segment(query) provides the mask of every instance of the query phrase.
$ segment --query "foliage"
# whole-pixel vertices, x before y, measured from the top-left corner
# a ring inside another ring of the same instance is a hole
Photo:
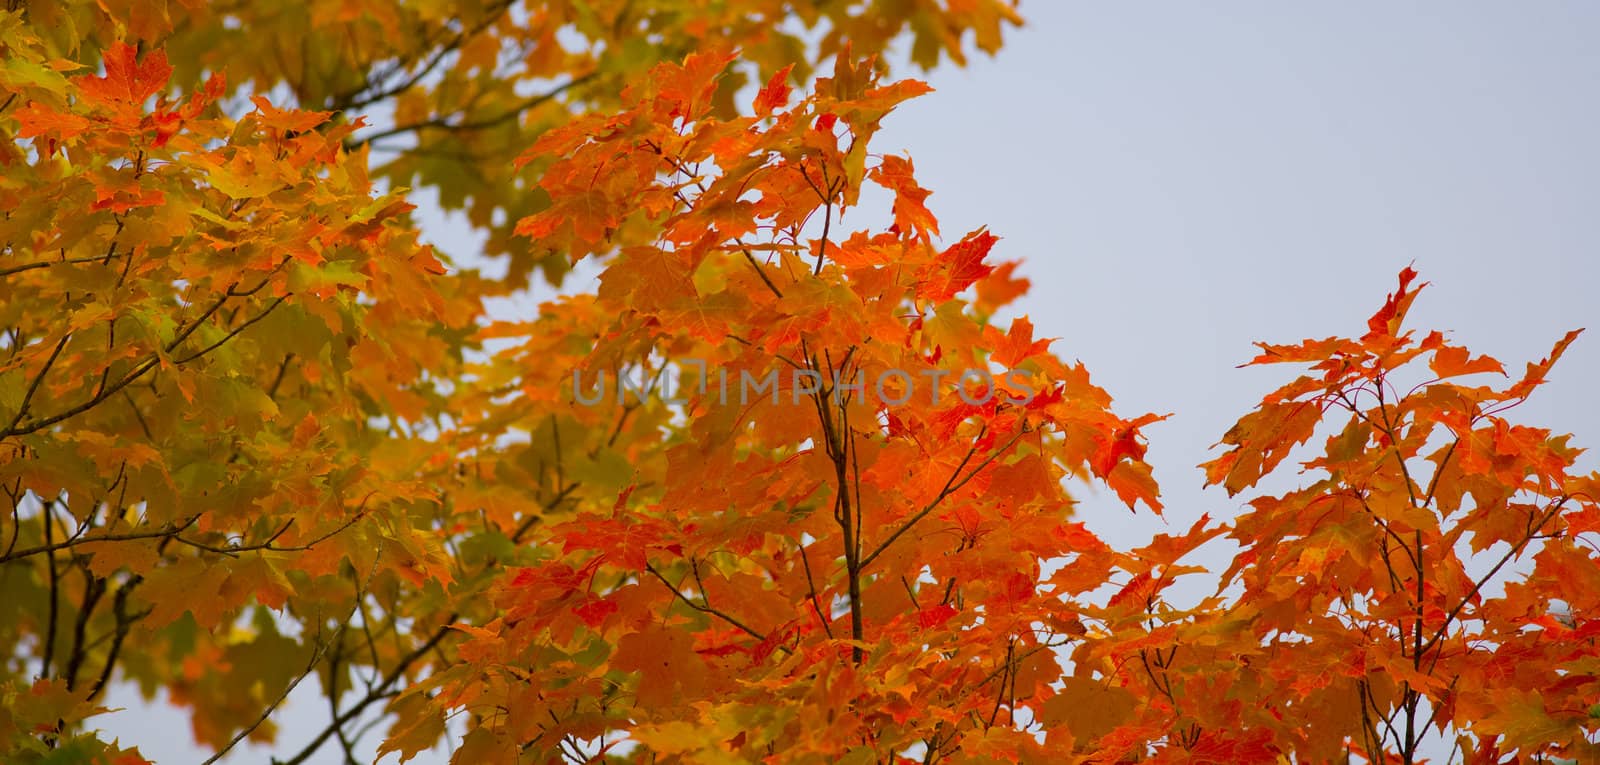
[[[1595,756],[1595,636],[1597,476],[1571,473],[1576,447],[1502,416],[1540,384],[1573,336],[1503,389],[1461,379],[1504,370],[1433,333],[1419,340],[1401,324],[1418,288],[1409,269],[1361,338],[1263,346],[1257,362],[1310,365],[1224,436],[1225,451],[1203,469],[1231,495],[1253,488],[1327,425],[1327,445],[1301,489],[1252,499],[1249,513],[1119,552],[1072,520],[1071,481],[1102,482],[1132,508],[1162,512],[1141,434],[1160,415],[1118,416],[1081,364],[1066,364],[1025,318],[994,318],[1029,288],[981,228],[945,244],[909,158],[868,151],[884,117],[928,86],[890,78],[881,53],[901,38],[920,67],[995,48],[1016,10],[1000,0],[870,2],[246,2],[14,2],[0,17],[0,329],[0,481],[12,508],[0,522],[0,751],[7,762],[144,761],[93,730],[107,684],[126,680],[190,708],[195,738],[221,755],[246,737],[279,747],[291,764],[338,745],[350,758],[364,721],[387,719],[382,751],[407,759],[450,735],[456,762],[1331,761],[1417,762],[1426,727],[1455,734],[1470,763]],[[486,234],[490,270],[467,268],[421,241],[410,200],[414,183]],[[1194,549],[1225,534],[1241,548],[1214,596],[1188,606],[1162,599]],[[486,308],[539,275],[554,284],[586,258],[601,272],[599,286],[513,318]],[[272,719],[287,695],[313,674],[331,709],[321,732],[277,731]],[[883,230],[833,230],[869,187],[894,200]]]

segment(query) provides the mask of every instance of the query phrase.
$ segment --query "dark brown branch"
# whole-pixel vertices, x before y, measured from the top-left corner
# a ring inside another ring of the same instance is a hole
[[[1531,526],[1527,534],[1515,545],[1481,578],[1477,580],[1467,594],[1447,613],[1443,622],[1433,636],[1419,648],[1419,653],[1425,653],[1429,651],[1445,637],[1451,624],[1460,613],[1478,594],[1485,585],[1511,560],[1520,554],[1532,540],[1536,538],[1542,527],[1558,514],[1570,497],[1563,497],[1554,503],[1539,521]]]
[[[294,522],[292,518],[264,541],[250,544],[225,547],[211,545],[185,538],[175,533],[170,535],[170,539],[194,548],[231,557],[238,557],[239,553],[260,551],[267,552],[301,552],[306,551],[348,529],[366,515],[365,505],[373,495],[369,493],[355,513],[337,527],[314,538],[304,544],[284,546],[275,544],[276,540],[284,534]]]
[[[16,413],[3,435],[10,435],[28,413],[31,401],[44,379],[71,337],[71,333],[66,333],[57,343],[37,375],[32,380],[23,397]]]
[[[747,245],[737,237],[732,240],[764,284],[777,298],[783,298],[783,293],[768,276]],[[676,158],[667,155],[661,146],[654,141],[646,140],[644,144],[664,160],[676,172],[693,178],[695,174]],[[674,196],[687,207],[694,206],[680,191],[674,190]],[[695,186],[703,195],[708,191],[702,183],[694,181]]]
[[[332,637],[319,645],[303,670],[289,682],[287,686],[274,701],[268,704],[256,720],[236,733],[228,743],[201,764],[211,765],[217,761],[270,717],[302,680],[315,669],[330,646],[341,639],[346,625],[341,625]]]
[[[740,250],[766,287],[777,297],[781,299],[783,294],[766,273],[759,263],[747,247],[736,241]]]
[[[329,658],[328,679],[326,690],[326,696],[332,718],[336,720],[340,717],[339,696],[340,692],[339,681],[340,668],[343,661],[343,641],[340,640]],[[335,732],[336,737],[343,751],[346,765],[350,765],[357,762],[354,755],[353,745],[341,725],[336,727]]]
[[[364,108],[410,89],[438,67],[449,53],[456,51],[469,39],[498,21],[513,4],[512,0],[502,0],[497,7],[490,9],[481,22],[457,34],[450,40],[440,45],[415,72],[399,83],[366,93],[366,89],[375,85],[371,80],[364,81],[364,88],[335,95],[330,101],[331,108],[344,111]],[[411,61],[399,61],[377,76],[377,81],[385,80],[410,65]],[[432,39],[423,40],[422,48],[431,47]]]
[[[809,599],[813,609],[817,616],[825,632],[830,639],[834,638],[829,618],[823,614],[816,590],[805,546],[800,544],[797,539],[796,543],[802,558],[803,565],[807,579]]]
[[[0,269],[0,278],[7,277],[15,274],[37,269],[41,269],[59,265],[102,262],[104,256],[89,256],[76,258],[34,262],[8,268]]]
[[[130,409],[134,415],[136,421],[147,440],[154,442],[155,438],[149,425],[142,412],[133,400],[125,388],[121,393],[122,397],[126,400]]]
[[[93,536],[77,536],[58,542],[50,541],[50,528],[46,528],[46,543],[41,545],[12,552],[0,557],[0,564],[42,553],[51,553],[57,550],[65,549],[88,543],[160,538],[174,536],[191,526],[199,517],[194,516],[181,526],[169,526],[145,532],[133,532],[109,534]]]
[[[459,614],[451,613],[445,618],[444,622],[427,641],[404,656],[378,686],[336,718],[299,752],[289,760],[272,759],[273,765],[300,765],[312,756],[339,729],[358,716],[371,704],[394,695],[390,690],[412,664],[425,655],[449,633]]]
[[[698,603],[683,594],[680,589],[669,581],[651,564],[647,564],[645,569],[673,593],[678,599],[693,609],[719,618],[738,629],[763,642],[767,641],[767,636],[751,628],[736,618],[716,608],[707,604]],[[788,652],[788,647],[779,645],[779,649]]]
[[[86,565],[81,568],[85,578],[83,599],[80,604],[74,623],[73,646],[64,675],[66,686],[69,691],[76,687],[77,678],[87,654],[86,637],[88,622],[105,591],[105,581],[94,574]]]
[[[543,506],[543,511],[547,513],[552,511],[574,491],[579,487],[580,483],[574,482],[565,486]],[[513,544],[520,543],[523,537],[543,516],[539,515],[531,515],[519,525],[510,538]]]
[[[511,108],[493,116],[453,123],[443,116],[394,126],[352,142],[346,148],[351,149],[396,135],[430,129],[453,131],[472,131],[492,128],[514,119],[529,110],[558,97],[565,92],[594,78],[597,74],[591,73],[575,78],[547,92],[527,98]]]
[[[110,680],[122,646],[132,625],[150,611],[129,615],[127,611],[127,598],[132,589],[142,582],[142,577],[136,575],[119,586],[113,597],[113,614],[115,621],[115,626],[111,644],[105,662],[88,698],[90,702],[100,696]]]
[[[263,319],[272,312],[287,299],[287,295],[275,299],[267,308],[230,331],[227,335],[201,350],[197,351],[182,358],[174,360],[174,364],[185,364],[209,353],[227,342],[252,325]]]
[[[81,403],[55,415],[20,425],[21,415],[4,431],[0,433],[0,438],[15,435],[26,435],[68,419],[91,409],[144,375],[160,363],[160,354],[151,354],[147,359],[117,381]],[[170,353],[219,310],[228,299],[234,295],[247,293],[234,293],[231,286],[228,292],[212,303],[200,317],[180,331],[164,348],[165,353]],[[265,310],[228,334],[225,338],[201,351],[173,362],[179,365],[192,361],[215,349],[269,313],[290,295],[281,297]]]
[[[49,606],[40,677],[48,679],[51,675],[51,666],[53,662],[59,616],[59,573],[53,552],[47,556],[47,569],[49,580]],[[54,499],[44,503],[44,511],[42,515],[42,521],[44,525],[43,535],[47,546],[52,543],[53,531],[53,515]]]
[[[273,381],[268,388],[267,393],[269,399],[275,399],[280,386],[284,379],[289,365],[296,356],[291,352],[286,354],[279,366]]]

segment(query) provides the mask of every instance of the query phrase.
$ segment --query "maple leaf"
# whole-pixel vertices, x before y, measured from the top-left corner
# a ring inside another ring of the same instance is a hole
[[[1321,409],[1311,402],[1292,401],[1285,403],[1265,403],[1255,412],[1248,414],[1226,433],[1220,443],[1234,447],[1221,456],[1202,465],[1205,470],[1208,485],[1222,482],[1231,496],[1252,485],[1284,459],[1292,448],[1310,439],[1321,418]]]
[[[282,134],[306,132],[326,122],[331,116],[333,112],[319,111],[309,111],[294,109],[280,109],[263,96],[251,96],[251,102],[255,107],[252,117],[273,132]]]
[[[978,306],[988,313],[1013,302],[1018,298],[1027,293],[1031,286],[1030,279],[1013,276],[1019,265],[1019,261],[1008,261],[1000,264],[988,275],[977,283]]]
[[[14,115],[21,126],[17,134],[19,138],[27,139],[43,137],[56,142],[62,142],[76,137],[87,129],[92,123],[89,119],[73,113],[59,111],[38,103],[28,103]]]
[[[1107,602],[1107,606],[1116,607],[1129,602],[1136,608],[1142,609],[1148,599],[1154,595],[1159,589],[1159,581],[1149,572],[1140,572],[1114,594]]]
[[[1010,328],[1002,340],[996,343],[992,356],[995,361],[1008,367],[1014,368],[1024,360],[1035,355],[1047,352],[1052,341],[1048,339],[1033,340],[1033,325],[1026,315],[1013,320]]]
[[[1060,679],[1063,687],[1044,703],[1039,715],[1046,724],[1069,733],[1080,746],[1087,745],[1114,730],[1130,718],[1138,702],[1136,698],[1125,689],[1079,676],[1067,676]]]
[[[920,627],[926,629],[939,627],[957,614],[957,609],[949,604],[941,604],[930,608],[922,609],[918,612],[918,623]]]
[[[396,715],[396,720],[385,739],[380,745],[377,753],[379,758],[390,752],[398,752],[400,763],[407,762],[423,750],[430,748],[444,732],[446,722],[441,711],[427,703],[427,697],[422,694],[404,694],[389,705],[389,711]]]
[[[1422,343],[1423,348],[1437,346],[1429,363],[1429,367],[1440,379],[1458,376],[1483,373],[1496,373],[1504,375],[1505,371],[1500,362],[1491,357],[1482,355],[1473,358],[1467,349],[1455,346],[1442,345],[1442,339],[1437,339],[1439,333],[1435,333]]]
[[[914,168],[911,160],[893,155],[885,155],[879,164],[869,172],[868,178],[896,194],[892,208],[897,230],[911,235],[925,238],[929,235],[938,236],[937,220],[924,202],[931,193],[917,184],[914,178]]]
[[[1104,477],[1110,474],[1115,466],[1125,458],[1137,461],[1142,460],[1146,451],[1145,445],[1139,441],[1140,430],[1143,426],[1167,419],[1170,415],[1147,414],[1123,423],[1112,431],[1109,438],[1102,436],[1096,439],[1101,443],[1092,465],[1097,475]]]
[[[1409,285],[1416,277],[1418,273],[1408,266],[1399,273],[1399,286],[1396,292],[1390,294],[1383,305],[1368,321],[1369,332],[1362,340],[1369,340],[1382,336],[1392,337],[1397,334],[1406,313],[1417,294],[1426,283],[1419,284],[1416,289],[1408,289]]]
[[[611,664],[622,671],[638,673],[637,691],[640,703],[647,708],[659,708],[672,705],[697,692],[704,681],[705,666],[701,658],[693,649],[692,638],[682,631],[651,627],[644,631],[627,634],[618,641],[616,654]]]
[[[600,598],[591,598],[582,604],[573,608],[574,612],[591,628],[598,628],[605,622],[606,618],[619,610],[619,606],[611,600]]]
[[[934,264],[926,267],[918,274],[919,282],[916,293],[918,298],[938,303],[946,301],[992,272],[995,268],[982,262],[998,239],[984,228],[971,233],[942,253]]]
[[[769,116],[775,109],[785,106],[788,102],[791,90],[787,83],[795,65],[791,64],[778,70],[758,92],[754,104],[755,113],[759,116]]]
[[[1543,383],[1549,372],[1571,344],[1584,330],[1578,329],[1570,331],[1557,342],[1548,356],[1540,361],[1528,363],[1523,378],[1506,391],[1506,395],[1511,398],[1525,398],[1539,385]]]
[[[140,58],[136,47],[125,42],[116,42],[106,50],[104,58],[105,72],[104,76],[84,75],[76,81],[80,91],[86,98],[103,105],[140,109],[148,99],[165,89],[173,70],[169,64],[164,50],[157,49]]]

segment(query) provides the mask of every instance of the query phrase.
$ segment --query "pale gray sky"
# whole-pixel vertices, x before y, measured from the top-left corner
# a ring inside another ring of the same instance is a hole
[[[1226,496],[1198,490],[1208,447],[1273,384],[1286,382],[1293,368],[1233,369],[1254,354],[1250,342],[1358,334],[1409,262],[1430,282],[1411,313],[1411,326],[1455,331],[1454,338],[1519,370],[1572,327],[1594,327],[1569,352],[1549,385],[1518,413],[1531,423],[1578,434],[1578,444],[1600,444],[1600,301],[1600,88],[1600,3],[1489,3],[1062,3],[1025,3],[1030,23],[994,61],[934,75],[936,92],[897,111],[877,146],[908,148],[947,237],[984,224],[1002,237],[997,257],[1022,257],[1035,289],[1021,306],[1061,356],[1081,358],[1124,412],[1175,411],[1172,420],[1149,428],[1151,452],[1175,524],[1183,527],[1201,512],[1229,513]]]
[[[1565,330],[1589,325],[1544,389],[1516,415],[1531,424],[1577,434],[1577,445],[1600,445],[1600,302],[1600,103],[1600,2],[1095,3],[1030,0],[1022,8],[1030,27],[1011,35],[998,58],[929,76],[936,91],[891,115],[874,145],[881,152],[910,152],[948,241],[983,224],[1003,238],[995,257],[1022,260],[1035,289],[1020,305],[1060,356],[1082,359],[1127,415],[1150,410],[1177,414],[1147,431],[1171,526],[1182,530],[1203,512],[1228,517],[1237,505],[1220,491],[1200,491],[1199,464],[1222,433],[1293,369],[1238,370],[1256,341],[1358,334],[1408,262],[1430,283],[1411,312],[1413,327],[1455,330],[1454,339],[1502,359],[1512,371],[1544,355]],[[130,708],[101,724],[162,764],[199,762],[181,713],[124,691],[109,700]],[[1166,526],[1100,495],[1081,506],[1088,524],[1114,544],[1138,543]],[[325,707],[311,697],[280,717],[282,747],[241,749],[229,762],[264,762],[269,752],[292,752],[325,722]],[[456,254],[466,245],[454,228],[433,222],[436,240]],[[844,221],[853,229],[885,225],[862,209]],[[316,763],[339,762],[331,746]]]

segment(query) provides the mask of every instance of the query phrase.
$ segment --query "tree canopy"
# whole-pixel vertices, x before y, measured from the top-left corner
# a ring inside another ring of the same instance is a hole
[[[1110,397],[1024,318],[996,319],[1030,288],[990,231],[941,232],[909,158],[870,148],[884,117],[930,88],[884,63],[897,40],[920,69],[997,51],[1018,10],[1007,0],[738,0],[47,2],[9,1],[0,21],[0,393],[0,545],[0,753],[7,762],[143,762],[135,741],[106,741],[95,731],[108,685],[127,681],[188,708],[195,738],[221,756],[248,736],[291,764],[354,745],[367,722],[382,721],[380,753],[407,759],[450,738],[456,762],[1421,762],[1425,739],[1446,734],[1473,764],[1600,758],[1598,475],[1578,473],[1571,437],[1515,423],[1510,412],[1542,383],[1577,331],[1521,373],[1403,322],[1422,286],[1410,267],[1356,336],[1262,345],[1254,362],[1303,368],[1226,433],[1203,475],[1250,509],[1129,550],[1112,549],[1074,519],[1074,483],[1104,484],[1135,513],[1163,513],[1143,434],[1162,414],[1115,413]],[[422,191],[487,235],[481,259],[423,244],[414,210]],[[600,284],[511,317],[488,306],[588,260]],[[328,698],[325,728],[280,730],[274,714],[303,681]],[[894,201],[881,226],[844,232],[840,218],[870,186]],[[1240,551],[1226,571],[1209,575],[1191,553],[1226,536]],[[1178,577],[1208,575],[1217,593],[1192,604],[1164,596]],[[1299,488],[1277,495],[1255,487],[1298,464]]]

